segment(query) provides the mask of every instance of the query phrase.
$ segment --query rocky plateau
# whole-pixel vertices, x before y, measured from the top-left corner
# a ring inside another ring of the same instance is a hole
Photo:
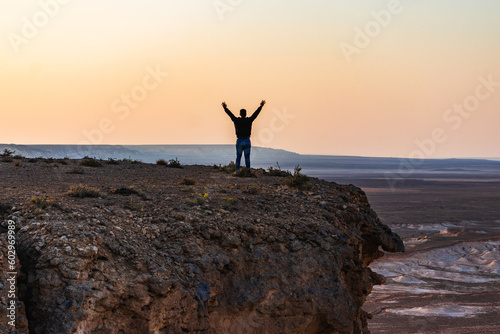
[[[81,166],[81,160],[63,159],[21,159],[0,162],[0,268],[0,333],[83,333],[87,334],[202,333],[325,333],[369,333],[366,320],[372,316],[361,309],[374,285],[385,283],[384,277],[372,271],[368,265],[386,252],[403,252],[404,248],[402,240],[379,220],[361,188],[312,178],[300,188],[288,185],[293,176],[273,176],[263,169],[255,170],[255,177],[238,177],[211,166],[184,166],[177,168],[124,160],[97,161],[96,166]],[[10,275],[16,272],[16,326],[8,326]],[[15,269],[8,268],[9,225],[15,226]]]

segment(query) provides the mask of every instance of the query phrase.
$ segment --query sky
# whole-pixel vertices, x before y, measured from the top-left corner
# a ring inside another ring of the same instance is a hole
[[[29,144],[235,144],[234,126],[221,107],[223,100],[236,115],[242,107],[253,113],[263,99],[268,102],[253,125],[252,145],[282,149],[304,154],[346,155],[413,158],[500,157],[500,0],[420,0],[358,1],[314,0],[307,1],[263,0],[0,0],[0,143]]]

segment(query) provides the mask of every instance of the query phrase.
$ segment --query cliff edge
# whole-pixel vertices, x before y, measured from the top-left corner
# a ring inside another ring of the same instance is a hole
[[[2,276],[11,271],[7,266],[8,224],[15,223],[17,279],[17,332],[22,333],[94,333],[98,334],[191,333],[368,333],[366,318],[370,316],[361,309],[374,284],[383,284],[383,277],[371,271],[368,265],[385,251],[398,252],[405,250],[401,239],[382,223],[371,208],[363,191],[354,186],[310,179],[303,188],[288,186],[291,176],[272,176],[264,170],[255,171],[256,177],[236,177],[217,168],[205,166],[185,166],[177,168],[126,161],[113,161],[82,165],[80,160],[21,159],[16,163],[0,163],[0,215],[3,221],[0,236]],[[3,276],[0,301],[3,333],[8,331],[3,319],[8,315],[7,285]]]

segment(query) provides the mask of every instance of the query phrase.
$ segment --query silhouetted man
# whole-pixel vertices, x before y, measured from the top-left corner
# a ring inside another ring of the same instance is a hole
[[[236,161],[236,171],[240,168],[242,154],[244,151],[245,159],[245,164],[247,168],[250,168],[250,159],[251,143],[250,139],[253,121],[255,120],[261,111],[262,108],[266,102],[262,100],[259,107],[250,117],[246,117],[247,113],[245,109],[240,110],[240,117],[235,117],[232,113],[227,107],[227,105],[224,101],[222,104],[224,110],[229,116],[234,123],[237,138],[236,147],[237,154]]]

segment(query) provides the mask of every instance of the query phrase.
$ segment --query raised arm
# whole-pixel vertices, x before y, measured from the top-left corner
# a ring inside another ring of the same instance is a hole
[[[263,105],[264,106],[266,102],[265,100],[262,100],[258,109],[254,112],[250,118],[253,120],[251,121],[255,120],[260,113],[262,109]]]
[[[229,117],[230,117],[233,122],[236,118],[232,112],[227,108],[227,104],[224,102],[222,102],[222,107],[223,105],[224,110]]]

